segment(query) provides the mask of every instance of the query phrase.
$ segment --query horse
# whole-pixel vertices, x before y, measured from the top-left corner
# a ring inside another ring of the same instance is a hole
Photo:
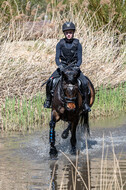
[[[80,69],[79,69],[71,67],[64,69],[61,73],[61,77],[56,85],[52,99],[51,114],[51,120],[49,123],[50,128],[49,137],[50,147],[50,151],[49,153],[51,158],[56,157],[57,157],[58,153],[58,152],[55,146],[55,126],[57,121],[62,120],[68,122],[68,127],[63,132],[61,136],[65,139],[69,136],[69,131],[71,131],[71,136],[70,140],[71,144],[71,154],[76,154],[76,129],[79,123],[81,126],[85,126],[85,128],[88,134],[90,134],[89,123],[89,119],[88,112],[84,111],[82,106],[83,100],[81,92],[79,89],[79,85],[80,81],[78,81],[78,77],[80,73]],[[95,92],[94,87],[90,80],[86,77],[88,84],[89,91],[88,96],[89,104],[90,108],[93,105],[95,97]]]

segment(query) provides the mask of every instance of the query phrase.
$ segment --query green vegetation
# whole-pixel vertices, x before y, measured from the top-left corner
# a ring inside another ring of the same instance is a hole
[[[76,26],[76,30],[75,37],[79,39],[83,49],[83,62],[81,66],[81,69],[84,74],[89,77],[95,86],[96,90],[96,95],[95,102],[92,108],[91,117],[114,115],[118,115],[118,113],[126,110],[125,93],[126,89],[125,76],[126,63],[125,48],[125,34],[126,22],[124,22],[126,18],[126,1],[122,0],[118,1],[108,0],[78,0],[74,1],[62,0],[46,1],[34,0],[28,1],[10,0],[6,1],[2,0],[0,3],[0,51],[0,109],[1,123],[0,127],[4,130],[29,130],[34,128],[35,126],[40,127],[44,125],[50,117],[50,111],[43,108],[43,99],[41,99],[41,95],[37,95],[41,90],[41,83],[47,80],[51,74],[56,69],[55,58],[55,50],[58,40],[63,37],[62,29],[61,28],[63,23],[69,20],[74,22]],[[111,81],[111,86],[106,85]],[[47,22],[43,22],[44,18]],[[115,88],[114,86],[119,86]]]
[[[116,116],[120,115],[118,114],[124,111],[125,113],[126,111],[126,83],[122,83],[124,84],[119,84],[116,88],[112,88],[110,85],[108,87],[104,87],[102,86],[97,89],[95,99],[94,106],[93,104],[91,115],[93,117],[104,116],[108,116],[112,115]]]
[[[12,130],[16,131],[29,130],[33,130],[33,129],[42,127],[48,123],[50,119],[50,109],[44,109],[43,104],[45,99],[41,97],[41,94],[38,94],[36,97],[31,100],[29,98],[29,100],[25,98],[21,100],[17,98],[6,98],[5,102],[2,107],[2,129],[5,130]],[[96,90],[96,96],[94,104],[92,108],[91,117],[108,116],[113,114],[117,116],[123,111],[126,112],[126,83],[124,83],[115,88],[110,88],[112,87],[105,88],[102,86]]]
[[[126,29],[126,1],[124,0],[75,0],[71,1],[67,0],[53,0],[55,1],[49,0],[29,0],[31,1],[25,0],[22,1],[18,0],[8,0],[10,1],[1,0],[0,3],[0,14],[2,19],[1,19],[0,23],[2,24],[2,23],[6,24],[10,21],[11,23],[18,20],[21,21],[28,20],[26,21],[33,20],[40,20],[45,18],[46,14],[50,20],[52,17],[56,17],[55,18],[59,16],[59,14],[62,15],[71,11],[71,7],[73,7],[74,11],[75,14],[81,10],[82,14],[81,16],[85,19],[85,16],[86,18],[88,13],[90,19],[91,18],[92,18],[93,24],[93,29],[98,29],[98,28],[111,22],[111,26],[117,29],[117,33],[124,33]]]
[[[50,110],[46,109],[43,108],[43,99],[42,99],[40,94],[33,98],[32,100],[24,98],[21,100],[17,98],[6,98],[5,102],[2,106],[2,129],[6,131],[18,131],[33,130],[38,127],[42,127],[47,124],[50,118]]]
[[[30,15],[32,12],[34,8],[34,10],[38,7],[39,10],[38,13],[40,15],[42,11],[45,11],[47,6],[47,2],[44,0],[29,0],[31,1],[25,0],[21,0],[23,1],[17,0],[11,0],[5,1],[7,0],[1,0],[0,2],[1,14],[2,12],[4,17],[8,17],[8,20],[12,18],[12,17],[17,15],[22,14]]]

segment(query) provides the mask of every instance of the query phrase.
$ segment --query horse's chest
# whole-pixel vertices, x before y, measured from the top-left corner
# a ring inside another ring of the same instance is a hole
[[[61,119],[65,121],[72,121],[76,120],[76,116],[77,116],[76,112],[64,110],[64,112],[65,113],[61,114]]]

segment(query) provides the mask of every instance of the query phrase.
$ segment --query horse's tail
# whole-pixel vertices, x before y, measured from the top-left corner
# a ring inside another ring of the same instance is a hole
[[[88,135],[90,135],[89,121],[89,116],[88,112],[82,112],[79,119],[79,126],[84,127],[84,131],[87,132]]]

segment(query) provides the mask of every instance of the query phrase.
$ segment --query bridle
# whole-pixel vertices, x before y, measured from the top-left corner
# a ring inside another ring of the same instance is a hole
[[[63,84],[63,78],[61,75],[61,91],[60,89],[62,101],[63,102],[65,107],[68,108],[67,105],[70,104],[68,105],[73,104],[74,104],[75,108],[76,107],[77,101],[77,96],[71,97],[73,98],[66,96],[66,95],[64,91],[64,87],[65,87]],[[76,84],[68,83],[70,84],[65,84],[66,86],[66,88],[70,88],[71,87],[76,88]],[[73,63],[69,64],[66,68],[65,66],[65,70],[73,67],[75,65]]]
[[[71,98],[66,96],[65,97],[64,89],[63,91],[64,95],[64,99],[66,103],[74,103],[76,101],[77,97],[76,96]],[[72,87],[75,85],[69,84],[69,87],[73,86]],[[62,89],[63,89],[63,88],[62,87]]]
[[[65,95],[64,99],[66,103],[75,103],[75,102],[77,98],[77,97],[70,98],[66,96]]]
[[[72,103],[76,105],[77,96],[75,96],[71,98],[66,96],[64,90],[62,80],[61,83],[61,91],[62,99],[64,103],[65,108],[68,110],[71,110],[66,106],[70,103]],[[73,85],[71,84],[71,86],[75,86]],[[70,86],[70,85],[69,84],[69,86]],[[74,109],[73,108],[73,110],[74,110]]]

